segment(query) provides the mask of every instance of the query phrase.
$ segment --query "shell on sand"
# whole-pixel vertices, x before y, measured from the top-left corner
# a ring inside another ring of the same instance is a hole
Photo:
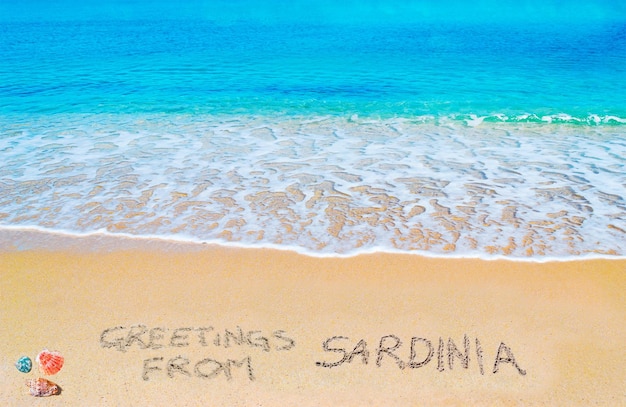
[[[26,384],[29,388],[31,395],[37,397],[45,397],[60,394],[61,388],[56,384],[46,379],[42,378],[36,379],[30,379],[26,381]]]
[[[55,351],[50,351],[45,349],[37,355],[36,360],[38,364],[40,369],[44,374],[49,375],[53,375],[60,371],[64,363],[64,358],[59,352]]]
[[[15,364],[16,368],[21,372],[24,373],[28,373],[31,371],[32,367],[32,362],[30,358],[26,356],[22,356]]]

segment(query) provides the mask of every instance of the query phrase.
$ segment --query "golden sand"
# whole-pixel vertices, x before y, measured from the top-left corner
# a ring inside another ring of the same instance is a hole
[[[95,238],[63,239],[47,245],[51,250],[15,248],[8,244],[0,255],[0,404],[8,406],[42,405],[85,406],[168,406],[221,405],[235,406],[496,405],[624,405],[626,401],[626,260],[601,260],[540,263],[427,258],[410,255],[373,254],[347,258],[313,258],[289,252]],[[64,369],[54,376],[42,376],[36,367],[28,374],[20,373],[13,365],[23,355],[34,358],[44,348],[61,351],[65,357]],[[24,382],[41,376],[62,387],[62,394],[34,401]]]

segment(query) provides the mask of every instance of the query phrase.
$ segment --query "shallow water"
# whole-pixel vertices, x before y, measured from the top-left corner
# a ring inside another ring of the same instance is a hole
[[[404,116],[474,114],[479,116],[499,114],[569,115],[586,119],[589,115],[626,117],[626,25],[613,22],[571,25],[527,24],[509,25],[460,23],[440,24],[352,25],[276,24],[242,23],[221,25],[206,21],[87,21],[11,22],[4,24],[0,46],[0,78],[0,112],[57,113],[156,113],[271,114],[275,113]]]
[[[626,202],[619,193],[625,186],[626,145],[620,127],[498,123],[470,127],[457,122],[438,124],[400,118],[380,120],[332,117],[157,116],[59,115],[11,125],[0,145],[4,160],[0,172],[0,220],[5,225],[37,226],[55,230],[87,232],[98,230],[206,241],[225,241],[256,245],[273,244],[326,253],[350,253],[356,250],[396,250],[469,255],[562,256],[589,254],[624,254]]]

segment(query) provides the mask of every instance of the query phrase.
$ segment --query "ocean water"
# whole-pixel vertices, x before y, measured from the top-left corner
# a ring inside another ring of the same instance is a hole
[[[169,13],[142,13],[139,6],[98,14],[88,7],[48,14],[37,8],[0,7],[0,159],[0,228],[35,228],[79,234],[102,232],[113,234],[292,249],[316,255],[343,255],[375,251],[397,251],[433,255],[530,259],[623,256],[626,251],[626,17],[602,12],[604,2],[591,2],[586,17],[559,18],[554,9],[550,19],[496,18],[446,18],[443,12],[430,19],[412,9],[411,17],[373,18],[375,10],[352,19],[320,18],[288,18],[289,10],[273,19],[267,8],[254,19],[231,9],[228,18],[209,18],[207,2],[200,17],[190,9],[177,13],[169,2]]]

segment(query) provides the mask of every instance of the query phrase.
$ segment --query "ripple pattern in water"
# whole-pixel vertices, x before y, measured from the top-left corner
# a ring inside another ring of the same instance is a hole
[[[350,253],[361,250],[382,249],[464,255],[551,256],[577,256],[591,253],[623,255],[626,247],[626,144],[620,127],[519,123],[482,123],[472,128],[457,122],[435,123],[400,118],[381,120],[324,116],[277,116],[105,115],[30,116],[5,118],[0,126],[0,224],[84,232],[106,229],[110,232],[259,244],[276,244],[322,253]]]

